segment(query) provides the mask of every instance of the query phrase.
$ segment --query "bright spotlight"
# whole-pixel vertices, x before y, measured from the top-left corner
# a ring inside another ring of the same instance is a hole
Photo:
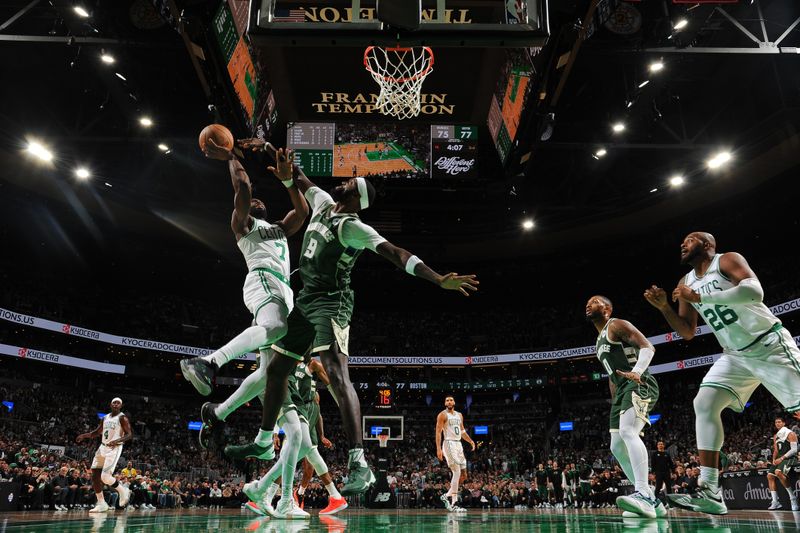
[[[108,64],[112,64],[115,63],[115,58],[109,54],[105,53],[101,55],[101,59],[104,63]]]
[[[658,188],[654,188],[649,191],[650,193],[654,193],[658,191]]]
[[[533,220],[531,219],[525,219],[522,223],[522,228],[527,231],[531,230],[533,229],[535,225]]]
[[[599,158],[604,156],[607,154],[607,150],[605,148],[601,148],[597,150],[594,155]]]
[[[87,18],[91,15],[87,12],[85,8],[79,5],[75,5],[73,9],[76,14],[83,18]]]
[[[669,182],[672,187],[678,187],[682,186],[685,182],[685,180],[682,176],[678,175],[671,177],[669,181]]]
[[[648,66],[649,70],[649,71],[654,73],[663,70],[664,66],[663,62],[659,61],[657,61],[652,63]]]
[[[154,124],[151,118],[146,116],[144,116],[139,119],[139,123],[144,127],[150,127]]]
[[[625,130],[625,124],[620,122],[618,123],[617,123],[612,126],[612,130],[616,133],[619,133]]]
[[[676,30],[681,30],[687,26],[688,24],[688,20],[686,19],[680,19],[675,23],[674,28]]]
[[[715,154],[712,158],[707,161],[707,165],[710,169],[714,169],[718,168],[729,161],[732,157],[729,152],[722,152]]]
[[[115,72],[115,75],[119,78],[124,81],[128,81],[127,80],[121,73],[117,72]]]
[[[167,152],[169,151],[169,147],[165,144],[163,143],[159,143],[158,146],[159,150],[164,151],[162,152]]]
[[[53,156],[52,152],[40,143],[35,141],[30,141],[27,147],[28,154],[29,153],[42,161],[48,162],[52,160]]]
[[[649,82],[649,80],[646,80],[644,81],[637,86],[640,88],[640,89],[646,86]]]
[[[75,174],[77,178],[84,180],[89,178],[90,174],[89,170],[83,167],[82,167],[75,169]]]

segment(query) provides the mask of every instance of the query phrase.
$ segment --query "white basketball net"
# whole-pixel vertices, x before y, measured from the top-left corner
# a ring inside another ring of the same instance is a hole
[[[403,47],[385,48],[374,46],[368,46],[364,54],[364,65],[381,89],[375,106],[382,114],[396,117],[402,119],[415,117],[420,113],[421,105],[421,87],[424,80],[432,70],[434,59],[433,51],[428,47],[415,47],[407,48]]]

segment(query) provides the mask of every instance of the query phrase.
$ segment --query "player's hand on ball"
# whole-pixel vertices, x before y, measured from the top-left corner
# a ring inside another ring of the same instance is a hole
[[[284,181],[291,180],[293,172],[293,159],[294,155],[292,150],[288,149],[279,148],[276,153],[277,168],[272,165],[266,168],[273,173],[279,180]]]
[[[660,309],[665,307],[668,305],[666,293],[663,288],[657,287],[656,285],[652,285],[649,289],[646,289],[644,293],[644,297],[647,301],[649,303],[656,308]]]
[[[469,296],[469,292],[474,292],[478,290],[479,281],[476,279],[476,275],[459,275],[456,273],[452,272],[443,276],[439,284],[440,287],[447,290],[457,290],[465,296]]]
[[[240,148],[245,149],[249,149],[253,151],[262,151],[267,143],[263,140],[258,138],[244,138],[246,139],[241,139],[236,143]]]
[[[437,452],[436,452],[438,460],[441,461],[443,461],[443,454],[441,449],[437,449]]]
[[[689,303],[700,303],[700,295],[692,290],[691,288],[682,284],[677,287],[673,290],[672,298],[673,302],[677,302],[679,299]]]
[[[333,448],[333,443],[328,439],[324,437],[321,440],[322,443],[324,447],[329,449]]]
[[[619,370],[616,370],[616,374],[624,378],[634,382],[638,384],[642,384],[641,375],[635,372],[627,372]]]
[[[230,160],[234,158],[232,151],[225,148],[221,147],[214,142],[212,138],[208,138],[205,145],[204,149],[204,153],[208,158],[218,160]]]

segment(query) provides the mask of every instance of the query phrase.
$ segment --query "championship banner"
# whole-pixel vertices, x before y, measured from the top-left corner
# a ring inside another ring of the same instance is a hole
[[[432,356],[350,356],[349,363],[353,365],[392,366],[474,366],[520,362],[532,362],[591,356],[595,354],[595,345],[546,351],[472,356],[450,356],[446,357]],[[22,314],[0,307],[0,318],[10,322],[126,347],[136,348],[190,356],[203,356],[212,353],[213,349],[181,345],[160,341],[121,336]],[[771,307],[770,311],[777,316],[800,310],[800,297]],[[683,340],[677,332],[669,332],[647,338],[653,345],[657,345]],[[703,325],[696,328],[696,337],[712,333],[711,327]],[[249,352],[238,359],[246,361],[256,361],[256,354]],[[795,337],[795,341],[799,342],[800,337]]]
[[[0,355],[3,355],[44,362],[75,367],[109,373],[121,374],[125,374],[125,366],[123,365],[105,363],[47,352],[4,344],[0,344]]]

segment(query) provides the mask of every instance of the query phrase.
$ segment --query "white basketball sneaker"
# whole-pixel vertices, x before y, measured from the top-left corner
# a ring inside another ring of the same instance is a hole
[[[625,511],[631,512],[643,517],[650,518],[656,518],[657,516],[655,508],[656,504],[654,500],[648,496],[639,492],[635,492],[628,496],[621,496],[617,497],[616,502],[617,506]]]
[[[119,504],[120,508],[124,508],[128,504],[130,496],[130,490],[124,487],[120,487],[119,496]]]
[[[111,509],[110,508],[107,503],[104,501],[97,504],[91,509],[90,508],[89,513],[102,513],[107,512]]]

